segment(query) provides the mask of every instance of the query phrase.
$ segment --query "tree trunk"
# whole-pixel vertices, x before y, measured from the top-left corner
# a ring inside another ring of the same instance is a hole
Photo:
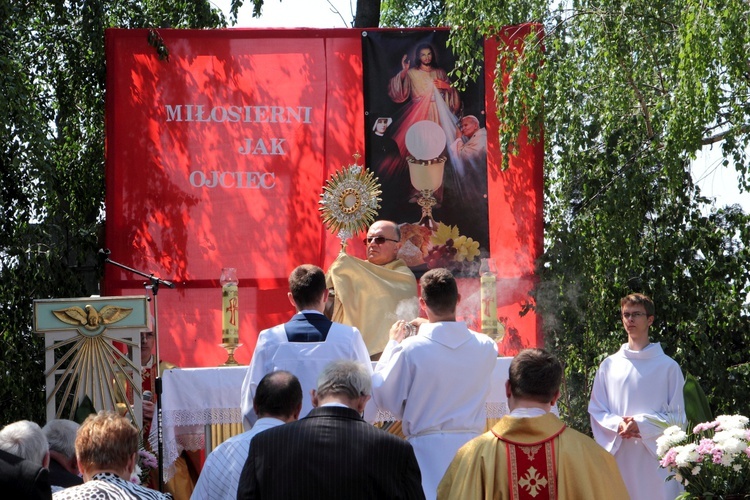
[[[356,12],[354,22],[354,28],[373,28],[379,26],[381,0],[357,0]]]

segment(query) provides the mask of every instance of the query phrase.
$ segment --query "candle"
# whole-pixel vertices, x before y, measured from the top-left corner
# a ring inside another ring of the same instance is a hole
[[[480,270],[480,309],[481,327],[482,333],[486,334],[495,340],[498,331],[496,292],[496,277],[493,271],[494,266],[490,259],[482,259]]]
[[[222,343],[227,344],[238,344],[239,334],[238,281],[235,268],[223,268],[220,281],[222,285]]]

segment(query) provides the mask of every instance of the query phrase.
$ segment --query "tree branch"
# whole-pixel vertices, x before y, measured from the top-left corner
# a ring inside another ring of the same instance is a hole
[[[733,130],[726,130],[719,133],[702,139],[701,142],[704,146],[707,145],[711,145],[724,140]],[[750,132],[750,124],[745,124],[739,128],[741,133],[746,133]]]
[[[655,135],[651,121],[649,109],[645,99],[642,93],[634,81],[630,72],[621,59],[620,64],[625,73],[628,84],[632,87],[640,106],[645,121],[648,139],[652,139]]]
[[[346,27],[351,27],[346,21],[341,13],[333,3],[331,0],[327,0],[328,5],[329,3],[330,9],[334,14],[338,15]]]

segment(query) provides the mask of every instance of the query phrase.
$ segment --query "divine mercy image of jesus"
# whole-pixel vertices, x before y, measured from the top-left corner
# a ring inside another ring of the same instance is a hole
[[[476,275],[481,254],[489,252],[486,144],[483,75],[460,92],[449,76],[456,59],[447,46],[447,31],[426,31],[405,33],[385,31],[372,32],[363,38],[363,56],[366,126],[373,129],[366,142],[365,163],[377,176],[382,188],[380,218],[400,223],[404,239],[400,256],[416,274],[435,267],[447,267],[460,275]],[[399,154],[385,154],[382,145],[385,141],[395,143]]]
[[[440,124],[449,139],[455,136],[456,120],[456,113],[460,110],[461,101],[458,91],[452,87],[445,70],[438,66],[437,59],[434,48],[429,43],[422,43],[417,46],[413,56],[404,54],[401,60],[402,69],[389,81],[388,96],[397,104],[408,103],[404,110],[401,127],[408,130],[408,126],[422,120],[428,120]],[[405,129],[401,133],[405,135]]]

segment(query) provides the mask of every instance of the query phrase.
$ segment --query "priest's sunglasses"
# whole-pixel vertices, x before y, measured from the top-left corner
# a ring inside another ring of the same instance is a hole
[[[647,313],[641,312],[637,312],[631,313],[625,312],[627,313],[622,313],[622,317],[627,320],[631,318],[631,316],[634,320],[638,320],[640,317],[647,316]]]
[[[371,243],[374,243],[378,245],[382,245],[383,244],[387,241],[395,242],[399,242],[399,240],[386,238],[381,236],[376,236],[378,237],[367,237],[363,239],[364,244],[367,245]]]

